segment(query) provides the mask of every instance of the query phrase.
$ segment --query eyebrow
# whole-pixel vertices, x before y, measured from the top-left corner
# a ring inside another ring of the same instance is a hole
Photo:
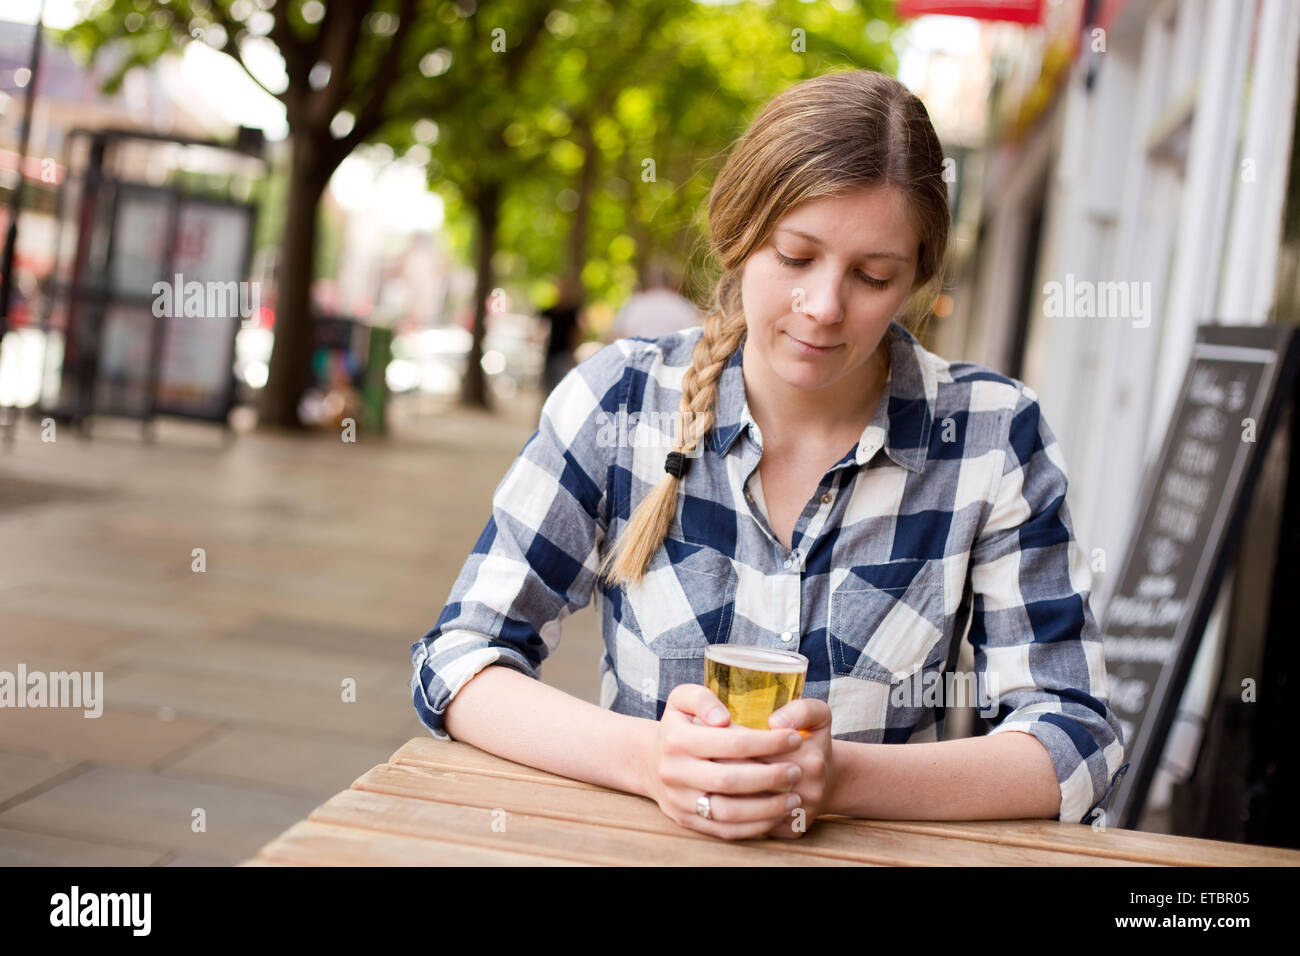
[[[897,260],[905,263],[910,261],[910,257],[891,251],[863,252],[858,258],[888,258]],[[809,233],[790,227],[783,226],[775,230],[789,233],[800,237],[819,245],[823,244],[819,238]]]

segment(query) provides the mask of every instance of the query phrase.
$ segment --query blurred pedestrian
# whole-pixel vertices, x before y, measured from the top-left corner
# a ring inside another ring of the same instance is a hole
[[[670,269],[660,264],[647,269],[643,288],[632,295],[618,312],[606,335],[606,343],[625,337],[643,337],[653,339],[701,324],[701,318],[694,304],[678,292],[679,285]]]
[[[548,322],[550,328],[545,356],[541,387],[543,401],[564,376],[575,364],[573,353],[576,344],[578,321],[581,305],[576,282],[567,276],[560,280],[557,302],[539,313],[540,317]]]

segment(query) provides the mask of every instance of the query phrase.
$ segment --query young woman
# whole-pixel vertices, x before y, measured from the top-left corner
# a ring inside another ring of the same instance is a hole
[[[872,71],[853,71],[812,78],[775,97],[735,145],[709,199],[711,243],[723,271],[703,326],[655,339],[619,339],[571,371],[547,400],[537,429],[495,492],[492,513],[434,629],[413,646],[413,704],[427,729],[541,769],[651,797],[677,823],[721,838],[798,837],[819,814],[911,819],[1054,818],[1090,823],[1124,771],[1120,725],[1110,709],[1102,644],[1089,604],[1091,577],[1067,513],[1064,462],[1031,388],[974,364],[946,361],[921,347],[905,324],[926,313],[939,289],[949,224],[942,149],[922,103],[896,80]],[[774,713],[769,731],[728,726],[727,712],[702,684],[705,647],[718,641],[797,650],[810,660],[803,697]],[[560,637],[560,623],[598,590],[602,598],[601,707],[574,698],[534,679]],[[976,663],[974,704],[994,723],[987,736],[941,741],[952,677],[967,625]]]

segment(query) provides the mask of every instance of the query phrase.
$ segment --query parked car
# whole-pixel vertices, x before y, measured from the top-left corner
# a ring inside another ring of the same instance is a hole
[[[450,396],[459,394],[472,342],[472,335],[467,329],[452,325],[424,329],[395,336],[393,343],[393,358],[386,371],[387,384],[392,393],[417,392]],[[485,338],[481,365],[493,390],[504,397],[510,397],[519,390],[536,387],[540,379],[544,356],[535,318],[527,315],[504,314],[492,316]]]

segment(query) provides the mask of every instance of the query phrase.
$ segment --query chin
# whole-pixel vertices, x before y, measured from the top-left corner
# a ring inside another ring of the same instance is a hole
[[[790,386],[806,390],[817,390],[825,387],[834,381],[834,377],[823,372],[820,373],[799,363],[783,363],[777,370],[778,376]]]

